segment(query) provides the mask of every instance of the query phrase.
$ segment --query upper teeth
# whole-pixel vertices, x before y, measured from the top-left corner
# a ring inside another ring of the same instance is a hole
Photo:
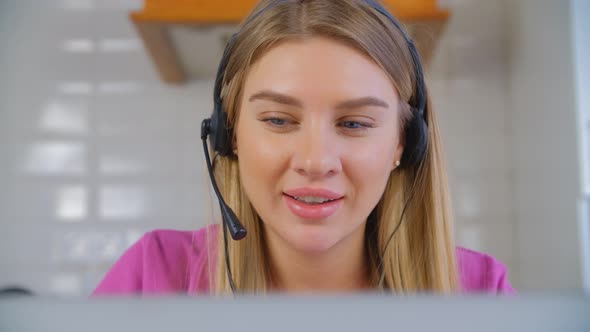
[[[323,203],[331,200],[326,198],[321,197],[311,196],[302,196],[300,197],[293,197],[297,200],[302,201],[306,203]]]

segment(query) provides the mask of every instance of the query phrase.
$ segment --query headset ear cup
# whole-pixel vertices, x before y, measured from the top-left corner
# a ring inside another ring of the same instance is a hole
[[[425,157],[428,144],[428,127],[420,112],[413,108],[412,112],[414,115],[405,127],[405,146],[401,161],[401,167],[411,167],[420,164]]]
[[[232,133],[227,127],[227,113],[223,111],[222,104],[215,104],[214,111],[211,117],[211,143],[214,149],[219,155],[224,156],[229,156],[233,155],[233,152],[231,144],[231,139]]]

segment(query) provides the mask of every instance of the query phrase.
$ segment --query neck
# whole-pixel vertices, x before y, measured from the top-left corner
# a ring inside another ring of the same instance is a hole
[[[271,290],[276,291],[293,293],[308,292],[336,292],[357,291],[370,288],[368,262],[365,250],[364,226],[361,229],[341,241],[325,252],[317,253],[308,253],[299,251],[291,247],[274,235],[267,232],[267,250],[271,268]]]

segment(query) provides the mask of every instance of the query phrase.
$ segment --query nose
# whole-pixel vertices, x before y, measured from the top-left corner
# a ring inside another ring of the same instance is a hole
[[[294,148],[295,152],[293,158],[293,167],[296,172],[301,175],[313,179],[319,179],[332,176],[337,173],[341,172],[342,168],[337,141],[337,134],[332,131],[329,125],[323,125],[318,122],[316,122],[304,128],[300,131],[300,136]]]

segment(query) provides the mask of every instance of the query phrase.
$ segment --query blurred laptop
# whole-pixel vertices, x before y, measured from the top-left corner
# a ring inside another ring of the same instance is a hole
[[[455,332],[472,331],[536,331],[590,331],[590,299],[582,295],[551,295],[539,296],[523,295],[515,297],[474,296],[454,297],[363,295],[343,296],[271,296],[264,297],[246,296],[234,298],[204,297],[166,297],[66,299],[14,296],[0,298],[0,332],[17,331],[103,332],[120,331],[250,331],[265,332],[352,331],[357,332],[380,331],[451,331]]]

